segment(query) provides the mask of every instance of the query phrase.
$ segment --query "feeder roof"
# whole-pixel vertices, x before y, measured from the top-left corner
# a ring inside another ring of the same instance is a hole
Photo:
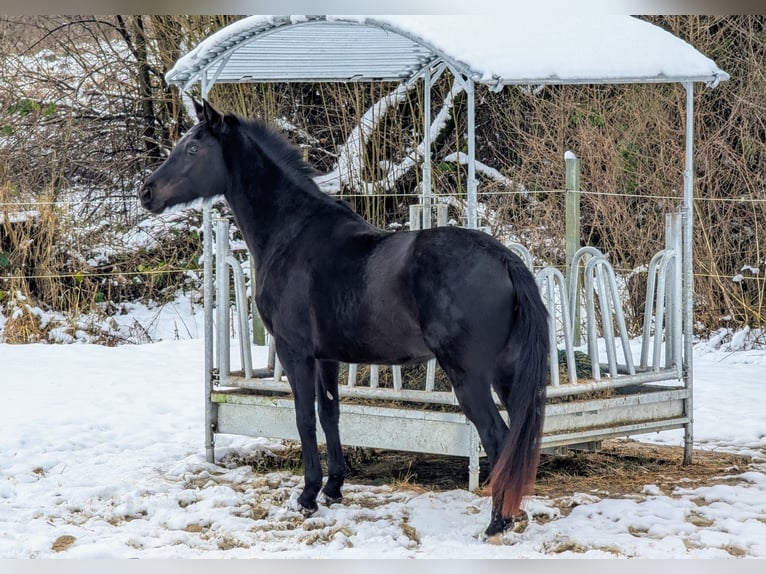
[[[407,15],[403,16],[251,16],[235,22],[210,36],[177,61],[167,75],[167,81],[185,89],[204,78],[207,87],[215,83],[262,82],[373,81],[414,81],[427,69],[443,63],[467,78],[499,89],[508,84],[534,85],[557,84],[704,82],[712,86],[730,78],[727,73],[685,41],[651,23],[626,15],[594,15],[537,19],[521,16],[516,19],[491,15]]]

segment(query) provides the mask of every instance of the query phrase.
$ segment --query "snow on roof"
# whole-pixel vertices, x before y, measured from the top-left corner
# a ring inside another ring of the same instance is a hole
[[[534,18],[522,16],[515,20],[489,15],[319,16],[252,16],[238,21],[213,34],[180,59],[167,75],[168,81],[186,88],[206,75],[206,82],[318,81],[382,80],[405,81],[415,78],[426,68],[442,62],[477,82],[499,86],[510,84],[704,82],[714,86],[729,75],[685,41],[648,22],[626,15],[588,15],[582,16]]]

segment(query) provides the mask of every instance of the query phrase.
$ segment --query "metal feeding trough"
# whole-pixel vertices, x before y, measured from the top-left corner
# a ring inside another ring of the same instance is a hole
[[[651,260],[648,273],[645,327],[639,357],[634,358],[626,328],[614,271],[606,257],[596,249],[586,246],[575,253],[567,280],[560,270],[548,266],[535,272],[551,321],[550,381],[548,385],[543,449],[567,446],[590,448],[606,438],[685,427],[690,424],[691,389],[685,382],[681,366],[681,277],[678,253],[681,239],[681,219],[678,213],[667,215],[666,247]],[[210,431],[209,458],[214,458],[214,434],[224,433],[298,440],[291,390],[271,345],[267,365],[253,366],[251,306],[246,290],[246,275],[238,257],[229,249],[229,220],[216,220],[215,276],[207,272],[205,287],[222,304],[215,307],[215,330],[206,339],[206,354],[212,363],[206,396],[206,428]],[[453,391],[436,386],[436,363],[431,360],[419,384],[404,385],[401,365],[369,365],[369,375],[362,382],[358,365],[349,365],[338,390],[341,398],[340,434],[345,445],[460,456],[468,458],[469,488],[474,489],[479,485],[479,458],[484,454],[475,428],[460,411]],[[577,351],[590,362],[590,376],[585,380],[576,376],[575,333],[585,334],[584,351]],[[232,310],[235,320],[240,369],[232,371]],[[514,244],[509,246],[531,266],[531,257],[524,247]],[[212,237],[211,214],[205,213],[205,237]],[[391,369],[391,380],[383,385],[380,369]],[[560,357],[565,357],[566,373],[561,375]],[[234,306],[229,306],[231,284],[234,288]],[[325,439],[320,428],[316,429],[321,443]],[[576,325],[576,314],[584,319]]]

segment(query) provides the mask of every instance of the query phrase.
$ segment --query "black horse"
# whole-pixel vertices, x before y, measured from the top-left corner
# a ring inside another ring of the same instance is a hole
[[[325,504],[340,502],[345,469],[339,434],[338,362],[373,364],[404,364],[422,362],[435,357],[449,378],[463,412],[475,425],[489,460],[493,509],[487,536],[508,529],[534,483],[539,457],[544,411],[548,341],[548,317],[533,276],[520,259],[485,232],[452,227],[396,233],[376,229],[346,205],[321,193],[311,177],[314,173],[287,141],[260,123],[230,114],[222,115],[205,102],[195,105],[199,122],[185,134],[164,163],[147,180],[139,195],[144,208],[157,214],[171,206],[221,194],[226,198],[253,258],[257,275],[255,301],[291,385],[302,448],[305,484],[298,501],[307,513],[315,511],[323,479],[316,439],[316,410],[328,443],[328,478],[323,490]],[[490,388],[494,388],[508,411],[510,426],[506,425],[494,402]]]

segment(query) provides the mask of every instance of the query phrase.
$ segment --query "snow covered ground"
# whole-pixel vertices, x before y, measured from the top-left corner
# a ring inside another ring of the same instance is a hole
[[[526,508],[534,517],[524,532],[507,534],[500,545],[487,544],[479,537],[489,518],[489,500],[465,491],[420,492],[347,484],[344,504],[323,508],[306,520],[293,507],[302,478],[286,472],[256,474],[248,467],[229,468],[205,463],[202,445],[203,422],[201,312],[193,316],[181,301],[152,316],[156,343],[110,347],[79,343],[64,345],[0,345],[0,528],[0,558],[48,557],[77,558],[244,557],[289,558],[506,558],[529,557],[583,558],[766,557],[766,355],[766,351],[725,352],[702,343],[695,350],[695,436],[698,447],[753,455],[755,461],[745,473],[711,486],[680,488],[665,493],[649,479],[641,495],[605,498],[584,491],[568,502],[576,506],[566,515],[560,511],[561,502],[534,496]],[[280,444],[264,439],[219,437],[218,454],[280,448]],[[672,431],[640,437],[647,441],[681,444],[681,432]]]

